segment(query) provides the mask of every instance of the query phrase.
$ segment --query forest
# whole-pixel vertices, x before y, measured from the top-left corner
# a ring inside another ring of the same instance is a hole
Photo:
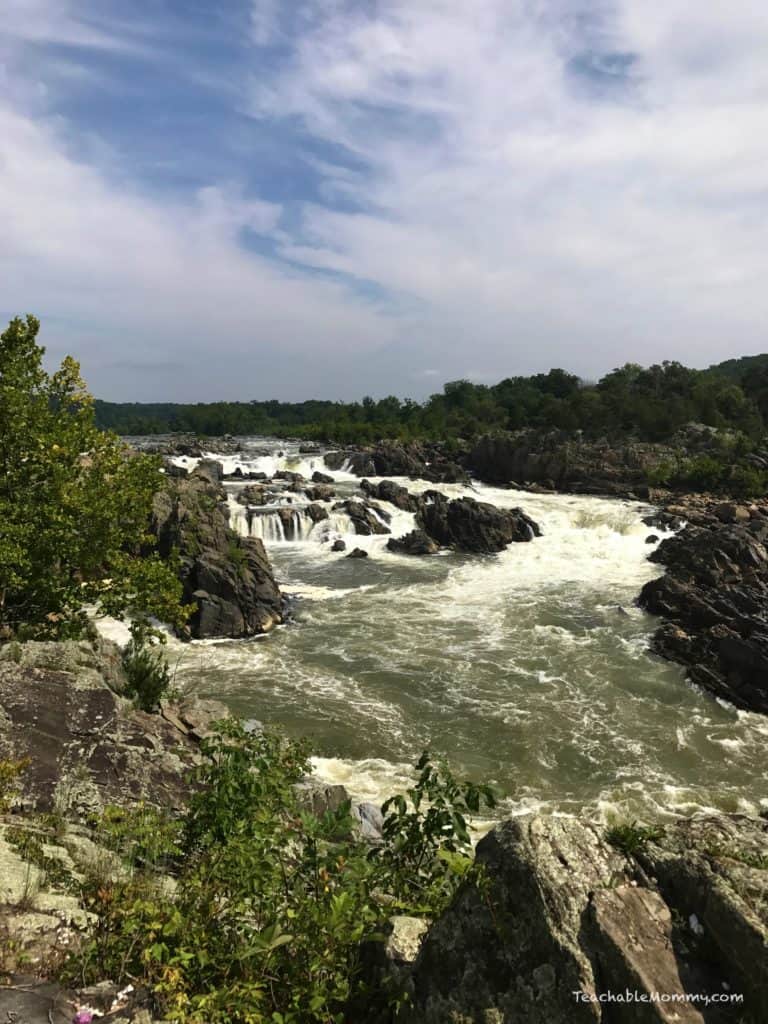
[[[645,368],[631,363],[615,369],[594,384],[558,368],[537,375],[508,377],[494,385],[475,384],[467,380],[451,381],[424,402],[390,396],[377,400],[367,396],[356,402],[313,400],[295,403],[272,400],[186,404],[95,402],[98,425],[128,435],[182,432],[206,436],[259,434],[344,443],[372,441],[388,437],[402,440],[468,438],[495,431],[532,427],[582,431],[589,436],[632,436],[651,441],[666,441],[685,423],[694,422],[736,430],[756,441],[768,428],[768,354],[731,360],[705,370],[692,369],[672,360]]]

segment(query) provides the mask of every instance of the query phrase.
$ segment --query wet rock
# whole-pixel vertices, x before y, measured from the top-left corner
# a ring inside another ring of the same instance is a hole
[[[334,477],[316,470],[313,473],[311,478],[313,483],[331,485],[335,483]]]
[[[191,475],[212,484],[220,484],[224,476],[223,466],[220,461],[209,459],[203,459],[198,464],[193,471]]]
[[[425,531],[416,529],[399,538],[390,538],[387,542],[387,548],[395,553],[411,555],[434,555],[440,550],[439,546]]]
[[[266,501],[265,490],[263,486],[256,484],[250,484],[241,489],[236,496],[236,501],[240,504],[246,506],[259,506],[264,505]]]
[[[382,521],[388,518],[387,514],[377,507],[368,502],[350,499],[345,501],[338,502],[332,506],[333,511],[343,511],[351,518],[356,535],[370,535],[374,534],[381,535],[390,533],[389,527]]]
[[[336,811],[350,801],[349,794],[343,785],[326,783],[310,777],[303,780],[294,786],[294,790],[301,808],[317,817],[321,817],[329,811]]]
[[[170,557],[175,551],[180,555],[179,571],[185,602],[195,604],[196,609],[188,623],[193,637],[243,637],[267,631],[282,620],[284,603],[262,543],[259,539],[241,537],[229,527],[225,492],[206,475],[193,475],[187,480],[170,481],[154,498],[152,527],[161,557]]]
[[[412,512],[417,512],[421,506],[422,502],[417,496],[413,495],[404,487],[391,480],[384,480],[375,485],[366,479],[362,479],[360,487],[369,497],[390,503],[402,510]]]
[[[312,503],[306,507],[305,512],[311,519],[314,524],[329,518],[328,510],[319,504]]]
[[[325,484],[317,484],[317,485],[303,488],[304,492],[309,499],[314,502],[321,501],[329,501],[335,497],[336,493],[334,488]]]
[[[341,552],[345,551],[347,546],[345,541],[340,538],[334,541],[331,546],[331,550],[334,552]]]
[[[352,559],[364,559],[369,557],[369,554],[366,550],[356,547],[345,557]]]
[[[654,534],[649,534],[645,539],[645,543],[650,545],[657,543],[659,539],[658,535]]]
[[[471,553],[493,553],[504,549],[509,543],[529,541],[542,534],[538,525],[520,509],[499,509],[492,505],[469,498],[450,500],[438,492],[430,491],[424,495],[425,501],[416,519],[424,531],[440,545]]]
[[[713,516],[705,506],[699,508],[698,523],[691,523],[673,537],[665,539],[650,556],[650,560],[665,565],[668,573],[645,584],[638,599],[642,608],[667,620],[654,636],[652,645],[657,654],[684,664],[695,682],[738,707],[768,714],[768,554],[761,531],[732,521],[732,514]]]

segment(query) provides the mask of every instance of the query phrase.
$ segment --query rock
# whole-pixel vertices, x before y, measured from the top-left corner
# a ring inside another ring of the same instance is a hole
[[[729,815],[666,825],[658,837],[641,844],[634,858],[628,859],[607,843],[601,829],[578,819],[525,816],[501,823],[477,844],[477,859],[483,870],[483,885],[465,884],[446,912],[431,925],[404,980],[412,993],[412,1009],[406,1019],[414,1024],[488,1024],[569,1024],[573,1022],[656,1022],[697,1024],[733,1019],[732,1008],[685,999],[687,993],[705,997],[729,991],[746,995],[736,1017],[755,1022],[768,1019],[766,935],[768,864],[765,854],[768,822]],[[651,993],[665,993],[666,1001],[652,1000]],[[627,1002],[627,989],[638,998]],[[613,1001],[598,998],[612,992]]]
[[[312,503],[306,507],[305,511],[312,521],[314,523],[325,520],[329,518],[328,510],[320,505]]]
[[[346,550],[346,542],[340,538],[335,540],[331,546],[331,551],[336,552],[342,552]]]
[[[56,811],[75,821],[87,818],[108,803],[142,800],[171,807],[179,807],[188,791],[185,774],[198,760],[197,744],[161,716],[143,713],[116,692],[124,687],[125,681],[116,679],[120,655],[117,646],[102,640],[89,651],[86,642],[30,643],[0,648],[0,758],[29,759],[30,764],[23,776],[24,805],[38,812]]]
[[[450,908],[430,928],[413,969],[414,1019],[422,1024],[442,1024],[454,1020],[475,1024],[493,1021],[508,1024],[554,1024],[600,1020],[598,1004],[578,1001],[574,992],[589,997],[599,991],[594,966],[583,944],[582,932],[592,893],[630,879],[625,858],[605,844],[598,829],[571,819],[523,817],[503,822],[478,843],[476,855],[487,880],[483,894],[472,885],[462,890]]]
[[[307,497],[312,501],[328,501],[335,498],[336,492],[334,488],[325,484],[319,484],[309,487],[304,487],[303,490]]]
[[[390,538],[387,542],[387,548],[395,553],[411,555],[433,555],[439,551],[439,545],[425,531],[416,529],[399,538]]]
[[[423,530],[441,546],[448,546],[457,550],[475,553],[493,553],[501,550],[512,542],[529,541],[541,534],[540,527],[520,509],[499,509],[492,505],[478,502],[470,497],[450,500],[438,492],[430,491],[423,496],[425,500],[417,519]]]
[[[362,559],[370,557],[366,550],[356,547],[345,557],[352,559]]]
[[[301,808],[317,817],[321,817],[329,811],[337,811],[341,806],[350,801],[349,794],[343,785],[325,783],[312,777],[308,777],[295,785],[294,790]]]
[[[388,518],[386,513],[381,509],[367,501],[350,499],[338,502],[332,506],[332,511],[343,511],[351,518],[356,535],[369,535],[374,534],[381,535],[390,533],[389,527],[381,520]]]
[[[649,534],[645,539],[645,544],[653,544],[658,543],[659,539],[658,535],[654,534]]]
[[[205,699],[192,695],[182,698],[175,707],[176,712],[190,734],[198,740],[206,738],[212,734],[212,728],[215,723],[222,721],[231,717],[230,712],[226,705],[220,701]]]
[[[265,504],[266,500],[264,487],[257,484],[250,484],[237,491],[236,500],[239,504],[246,506],[260,506]]]
[[[10,976],[8,985],[0,985],[0,1019],[6,1024],[72,1024],[75,1008],[72,996],[54,982],[42,980],[32,975],[15,974]]]
[[[667,620],[653,638],[652,647],[657,654],[684,664],[694,682],[738,707],[768,714],[768,553],[760,532],[752,529],[757,517],[746,526],[732,523],[733,514],[713,516],[704,506],[695,513],[698,523],[692,523],[692,513],[688,513],[689,524],[673,537],[664,539],[649,559],[666,566],[667,574],[645,584],[637,601],[643,608]]]
[[[750,512],[747,508],[728,502],[724,502],[715,506],[714,513],[721,522],[730,523],[744,524],[749,522],[751,518]]]
[[[193,474],[188,480],[171,481],[154,498],[152,528],[157,540],[157,547],[161,557],[169,557],[176,551],[180,557],[180,576],[183,587],[183,601],[197,605],[188,626],[195,637],[243,637],[267,631],[282,621],[284,603],[262,543],[259,539],[241,537],[229,527],[225,493],[206,477]]]
[[[382,811],[377,805],[370,802],[362,802],[352,805],[352,811],[359,823],[359,834],[361,838],[371,841],[381,840],[384,821]]]
[[[193,476],[205,481],[210,484],[220,484],[224,476],[223,466],[221,462],[209,459],[202,459],[192,472]]]
[[[330,485],[336,483],[333,477],[316,470],[313,473],[311,478],[314,483]]]
[[[412,494],[405,488],[390,480],[384,480],[374,485],[366,479],[362,479],[360,487],[370,497],[388,502],[405,511],[416,512],[420,509],[422,503],[420,499]]]

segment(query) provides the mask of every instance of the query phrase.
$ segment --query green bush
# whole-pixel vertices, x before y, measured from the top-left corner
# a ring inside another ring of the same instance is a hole
[[[131,638],[123,652],[122,661],[128,684],[126,695],[132,698],[138,707],[147,712],[157,711],[161,700],[169,694],[171,687],[171,675],[166,660],[153,642],[154,638],[142,624],[134,624],[131,629]]]
[[[173,838],[173,852],[162,865],[176,877],[172,894],[157,872],[135,869],[129,881],[101,884],[89,893],[88,905],[98,920],[89,940],[71,960],[64,977],[89,982],[105,977],[149,987],[162,1014],[175,1021],[214,1024],[341,1024],[352,1001],[398,1000],[400,994],[368,991],[362,975],[361,949],[366,942],[381,940],[390,916],[401,912],[437,913],[471,871],[469,830],[464,815],[494,800],[487,788],[460,784],[424,755],[417,766],[418,778],[408,797],[387,801],[383,842],[372,845],[357,838],[349,804],[318,818],[301,809],[294,786],[309,771],[307,746],[269,734],[253,734],[229,722],[203,744],[204,763],[194,778],[197,788]]]
[[[636,820],[629,823],[622,823],[616,824],[607,829],[605,835],[606,841],[618,849],[627,857],[633,856],[639,852],[650,842],[660,840],[664,833],[660,826],[642,826]]]

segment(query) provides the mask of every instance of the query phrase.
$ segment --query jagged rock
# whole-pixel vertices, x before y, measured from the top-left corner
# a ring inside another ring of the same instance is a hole
[[[668,622],[656,632],[652,645],[656,653],[687,666],[691,678],[701,686],[741,708],[768,713],[768,553],[760,531],[751,528],[758,519],[746,526],[724,521],[704,508],[699,519],[701,525],[690,524],[674,536],[663,541],[649,559],[667,566],[667,574],[648,582],[641,591],[638,603],[649,612],[663,617]]]
[[[328,783],[309,777],[294,785],[294,790],[301,808],[317,817],[321,817],[329,811],[335,811],[350,800],[349,794],[343,785]]]
[[[364,559],[370,557],[367,551],[363,549],[355,547],[346,557],[352,559]]]
[[[390,533],[389,528],[381,520],[389,518],[385,512],[366,501],[359,501],[350,499],[338,502],[332,506],[332,511],[343,511],[351,518],[356,535],[367,535],[376,534],[381,535]]]
[[[412,1024],[545,1024],[651,1022],[685,1024],[732,1020],[734,1007],[685,1001],[685,993],[705,996],[744,992],[744,1004],[735,1006],[737,1019],[755,1023],[768,1019],[767,936],[768,859],[765,854],[768,822],[731,816],[683,821],[666,826],[658,836],[640,845],[631,860],[606,843],[601,827],[577,819],[525,816],[501,823],[477,845],[477,859],[482,868],[481,885],[465,885],[447,911],[431,926],[404,981],[412,993],[412,1007],[405,1019]],[[646,998],[627,1002],[627,989]],[[651,993],[665,993],[667,1001],[653,1001]],[[615,1001],[598,999],[611,992]]]
[[[29,759],[30,764],[23,777],[24,805],[39,812],[57,811],[77,820],[99,811],[105,803],[144,799],[171,807],[180,805],[188,789],[184,774],[197,760],[197,744],[161,716],[137,711],[129,701],[119,695],[126,685],[117,646],[103,639],[92,645],[85,641],[76,642],[11,644],[0,648],[0,758]]]
[[[432,555],[437,553],[440,549],[438,544],[425,531],[416,529],[399,538],[390,538],[387,542],[387,548],[395,553],[411,555]]]
[[[236,496],[236,501],[240,504],[246,506],[260,506],[266,503],[265,488],[258,484],[250,484],[241,489]]]
[[[312,502],[321,501],[328,501],[335,497],[336,493],[334,488],[326,484],[319,484],[309,487],[304,487],[303,491]]]
[[[334,477],[316,470],[313,473],[311,478],[313,483],[331,485],[335,483]]]
[[[313,503],[306,507],[305,511],[314,523],[325,520],[329,518],[328,510],[320,505]]]
[[[413,495],[404,487],[391,480],[382,480],[376,485],[364,478],[360,485],[361,489],[370,497],[391,503],[401,510],[413,512],[417,512],[421,506],[422,502],[417,496]]]
[[[499,509],[492,505],[469,498],[450,500],[438,492],[430,491],[424,494],[425,500],[417,519],[424,531],[440,545],[452,547],[457,550],[475,553],[490,553],[500,551],[512,542],[529,541],[541,534],[540,527],[520,509]]]
[[[206,475],[193,474],[188,480],[171,481],[154,498],[152,527],[162,558],[178,551],[184,601],[197,605],[188,625],[194,637],[240,637],[266,632],[283,619],[283,599],[273,575],[263,544],[259,539],[239,537],[229,526],[225,492]]]
[[[224,474],[222,463],[216,460],[208,459],[203,459],[198,464],[193,471],[191,475],[204,480],[211,484],[219,484],[223,480]]]

